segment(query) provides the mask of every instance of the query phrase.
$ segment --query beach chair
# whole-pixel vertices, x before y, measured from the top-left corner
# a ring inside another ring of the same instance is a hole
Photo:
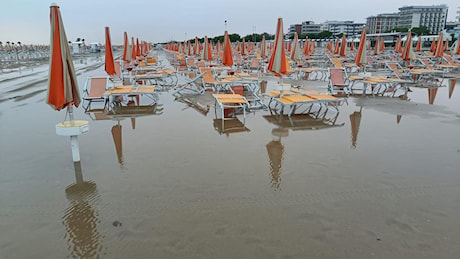
[[[218,93],[221,91],[226,91],[225,84],[229,82],[227,82],[221,81],[216,79],[214,75],[213,69],[209,67],[203,67],[198,69],[203,76],[203,80],[205,89],[206,88],[211,88],[214,92]]]
[[[347,95],[351,93],[349,80],[345,68],[330,67],[329,69],[329,73],[328,90],[331,95],[342,93],[348,94]]]
[[[225,126],[223,121],[230,120],[235,117],[237,113],[243,112],[243,124],[245,124],[245,119],[246,109],[248,105],[248,102],[244,96],[237,94],[213,94],[215,101],[215,108],[219,107],[221,112],[222,128],[223,130]],[[217,118],[217,111],[216,116]]]
[[[190,72],[186,74],[188,75],[182,77],[181,79],[182,83],[178,84],[177,85],[174,89],[174,91],[171,95],[183,94],[181,93],[185,91],[188,93],[196,94],[200,94],[200,95],[205,93],[204,83],[203,78],[203,74],[201,73]]]
[[[92,102],[105,102],[104,107],[108,104],[107,103],[108,99],[104,96],[104,94],[110,84],[109,77],[105,76],[106,77],[88,77],[85,83],[85,84],[82,97],[85,102],[87,100],[88,104],[85,108],[84,105],[82,105],[85,109],[86,112],[91,106]]]

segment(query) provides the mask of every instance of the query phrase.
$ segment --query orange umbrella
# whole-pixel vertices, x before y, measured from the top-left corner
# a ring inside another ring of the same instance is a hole
[[[415,58],[415,55],[412,48],[412,41],[411,30],[409,30],[407,36],[406,35],[406,40],[404,46],[401,57],[402,59],[409,62],[411,59]]]
[[[203,48],[202,58],[203,60],[212,61],[212,54],[211,47],[208,40],[207,36],[205,36],[204,43],[204,50]]]
[[[377,37],[376,42],[374,48],[374,55],[376,55],[380,54],[380,47],[379,45],[380,41],[380,37]]]
[[[131,58],[134,62],[136,59],[136,49],[134,41],[134,37],[132,37],[131,42],[131,47],[132,51],[131,54]]]
[[[443,38],[443,34],[444,33],[440,32],[438,38],[436,46],[436,51],[435,49],[434,56],[437,57],[442,57],[444,53]]]
[[[139,43],[139,39],[137,37],[136,39],[136,56],[139,57],[141,56],[141,52]]]
[[[350,43],[350,50],[353,51],[354,51],[354,44],[353,39]]]
[[[396,53],[400,53],[402,50],[402,43],[401,36],[399,36],[396,42],[395,47],[395,51]]]
[[[247,54],[246,51],[245,43],[245,39],[243,37],[242,41],[241,50],[241,55],[246,55]]]
[[[454,49],[454,54],[460,55],[460,36],[458,40],[457,38],[456,47],[456,49]]]
[[[278,75],[282,74],[286,74],[287,70],[287,65],[286,67],[287,62],[284,45],[283,43],[284,39],[283,28],[283,22],[282,18],[278,18],[277,28],[276,30],[274,46],[268,66],[268,70]]]
[[[383,37],[380,41],[380,52],[384,52],[385,50],[385,43]]]
[[[341,45],[340,51],[339,55],[343,57],[346,55],[346,48],[347,44],[346,35],[344,32],[343,35]]]
[[[434,53],[436,49],[436,42],[434,38],[432,39],[432,43],[430,47],[430,50]]]
[[[418,39],[416,47],[416,52],[421,52],[421,48],[422,40],[421,36],[419,36]]]
[[[298,41],[298,35],[296,31],[294,34],[294,38],[293,40],[294,46],[291,52],[291,59],[294,60],[299,60],[300,58],[300,47]]]
[[[197,37],[195,37],[195,41],[194,50],[193,54],[195,55],[199,55],[199,41]]]
[[[124,44],[123,57],[123,61],[128,62],[130,60],[129,57],[129,52],[128,54],[129,46],[129,42],[127,32],[124,32]]]
[[[110,38],[109,27],[105,27],[105,40],[106,38],[105,45],[106,48],[105,53],[105,70],[109,76],[111,76],[116,75],[114,62],[112,49],[111,42]]]
[[[265,36],[264,34],[263,36],[260,47],[261,49],[261,57],[263,58],[267,57],[267,46]]]
[[[227,66],[231,66],[233,65],[233,61],[232,54],[231,45],[227,31],[225,31],[224,36],[224,42],[223,55],[222,64]]]
[[[359,44],[357,52],[355,59],[355,63],[359,66],[361,66],[367,64],[366,49],[366,28],[367,27],[363,26],[362,30]]]
[[[51,39],[50,46],[51,54],[49,72],[49,76],[47,96],[47,103],[54,109],[58,111],[67,107],[71,109],[71,105],[78,107],[81,101],[78,84],[68,43],[63,24],[59,8],[57,5],[50,6]]]
[[[334,51],[334,54],[339,54],[340,50],[340,44],[338,39],[336,39]]]

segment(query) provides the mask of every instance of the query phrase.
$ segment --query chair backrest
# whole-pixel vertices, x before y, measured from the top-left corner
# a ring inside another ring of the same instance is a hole
[[[403,73],[398,64],[396,63],[386,63],[386,64],[391,71],[396,75],[398,76],[402,76],[403,74]]]
[[[341,85],[345,84],[345,72],[343,68],[331,68],[329,69],[330,73],[330,79],[332,84],[335,85]]]
[[[250,69],[258,69],[259,67],[260,62],[259,59],[255,58],[251,60]]]
[[[121,78],[121,63],[119,61],[115,61],[114,63],[115,71],[115,77],[120,78]]]
[[[430,62],[428,59],[420,59],[420,60],[423,64],[424,65],[429,69],[434,69],[434,67]]]
[[[206,82],[212,82],[216,81],[213,75],[212,68],[206,67],[202,67],[201,69],[200,67],[200,71],[203,75],[203,80]]]
[[[90,87],[89,91],[88,98],[97,98],[102,97],[105,91],[106,91],[107,83],[107,77],[94,77],[90,79]]]
[[[187,61],[187,65],[190,67],[194,67],[195,65],[195,63],[194,58],[188,58]]]

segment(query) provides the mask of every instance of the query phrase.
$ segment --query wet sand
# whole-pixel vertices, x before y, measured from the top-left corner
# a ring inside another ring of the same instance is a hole
[[[8,76],[0,74],[0,234],[0,258],[59,258],[74,257],[127,258],[455,258],[459,257],[460,179],[460,87],[458,82],[450,98],[447,78],[437,93],[433,105],[429,104],[428,89],[413,87],[406,101],[398,98],[352,96],[341,108],[334,127],[289,129],[279,136],[279,126],[267,120],[270,111],[259,110],[247,114],[245,130],[225,135],[214,123],[216,116],[210,95],[195,98],[203,104],[212,103],[208,113],[203,113],[177,100],[165,91],[158,97],[163,109],[162,115],[148,115],[136,118],[134,126],[129,118],[119,120],[93,120],[78,107],[75,118],[90,121],[90,132],[79,137],[81,160],[81,175],[73,169],[69,139],[55,134],[55,124],[65,119],[65,112],[55,112],[45,104],[46,89],[45,70],[34,75],[7,80]],[[90,60],[76,67],[81,90],[87,76],[105,75],[102,61]],[[300,81],[300,85],[325,91],[327,81]],[[121,131],[122,148],[119,159],[111,129]]]

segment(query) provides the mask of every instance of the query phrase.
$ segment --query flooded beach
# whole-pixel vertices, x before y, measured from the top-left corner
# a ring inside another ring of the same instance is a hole
[[[454,258],[459,256],[460,180],[460,93],[458,80],[446,78],[434,94],[429,88],[412,87],[406,98],[352,95],[340,106],[338,115],[315,125],[304,124],[308,118],[292,117],[295,122],[282,123],[267,109],[248,111],[244,122],[236,122],[233,130],[223,129],[211,93],[191,97],[210,107],[208,111],[200,111],[165,91],[159,93],[156,112],[148,111],[137,117],[98,116],[79,107],[75,112],[75,118],[89,121],[90,131],[79,137],[81,163],[73,165],[69,138],[56,135],[55,125],[64,119],[65,111],[55,112],[45,103],[47,83],[48,64],[0,74],[0,233],[0,258],[348,258]],[[105,75],[103,58],[96,55],[73,60],[81,92],[88,76]],[[326,92],[328,81],[298,80],[294,84]],[[269,90],[276,82],[276,77],[267,78]],[[158,51],[159,60],[166,60],[167,52]]]

